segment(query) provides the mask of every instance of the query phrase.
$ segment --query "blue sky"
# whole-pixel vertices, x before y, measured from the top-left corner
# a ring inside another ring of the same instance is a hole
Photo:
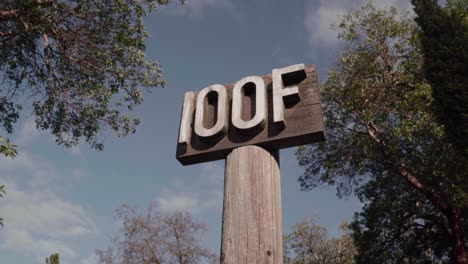
[[[150,36],[147,43],[147,58],[159,60],[163,67],[167,88],[155,88],[152,93],[146,94],[145,101],[136,111],[142,122],[135,134],[122,139],[106,136],[104,152],[96,152],[84,143],[73,149],[64,149],[56,146],[52,136],[36,130],[29,111],[25,110],[11,140],[19,146],[19,155],[15,160],[0,158],[0,183],[7,185],[8,196],[0,201],[0,216],[5,217],[5,227],[0,230],[0,263],[30,264],[43,263],[45,257],[58,251],[64,264],[95,264],[94,250],[109,246],[109,236],[114,235],[119,225],[113,216],[115,208],[124,203],[145,208],[151,200],[163,211],[188,210],[199,220],[207,224],[209,230],[204,238],[205,244],[215,252],[219,252],[221,225],[224,160],[184,167],[174,158],[184,91],[196,91],[215,83],[225,84],[234,82],[246,76],[269,74],[272,69],[299,63],[315,64],[321,81],[325,80],[327,72],[336,59],[336,55],[343,43],[339,42],[329,25],[348,8],[360,6],[366,1],[327,0],[293,1],[266,0],[248,1],[220,0],[189,0],[186,6],[174,5],[161,8],[144,21]],[[283,233],[287,231],[289,226],[307,217],[315,217],[318,223],[327,227],[332,235],[339,235],[338,226],[342,220],[350,220],[354,212],[360,209],[360,203],[354,198],[339,200],[333,187],[326,187],[302,193],[297,180],[302,172],[294,156],[295,147],[280,151],[281,160]],[[402,8],[410,7],[409,0],[375,0],[377,6],[395,5]]]

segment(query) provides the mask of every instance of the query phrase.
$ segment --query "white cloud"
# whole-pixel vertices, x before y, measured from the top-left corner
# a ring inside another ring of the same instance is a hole
[[[32,188],[20,189],[16,183],[5,178],[0,178],[1,182],[7,185],[7,197],[0,204],[0,211],[5,219],[4,235],[0,244],[2,249],[17,252],[21,254],[32,256],[41,259],[55,252],[59,252],[65,258],[76,257],[76,252],[71,244],[70,240],[92,233],[95,229],[93,222],[89,217],[89,213],[81,206],[68,201],[46,188]]]
[[[230,8],[232,3],[228,0],[189,0],[191,1],[187,1],[186,6],[187,4],[188,9],[190,9],[191,13],[197,16],[198,16],[202,15],[205,10],[210,8],[217,7]]]
[[[330,27],[331,24],[338,20],[338,16],[344,14],[346,9],[341,5],[337,5],[332,1],[319,1],[319,6],[310,2],[306,7],[305,24],[306,30],[308,34],[310,44],[314,46],[325,46],[331,44],[338,43],[337,34]]]
[[[364,5],[368,0],[349,1],[337,0],[320,0],[316,1],[310,1],[306,4],[305,11],[304,25],[308,34],[310,45],[315,48],[318,47],[327,47],[338,44],[337,33],[331,29],[331,24],[335,24],[340,21],[340,16],[344,15],[349,8],[357,8]],[[411,9],[410,1],[406,0],[378,0],[373,1],[375,6],[379,8],[387,8],[391,6],[394,6],[400,9]]]
[[[171,8],[167,8],[161,9],[167,12],[177,15],[188,15],[196,17],[202,16],[207,10],[214,9],[223,9],[232,12],[234,11],[234,6],[231,0],[189,0],[183,5],[176,5]]]
[[[84,175],[84,171],[78,168],[72,169],[70,174],[64,175],[49,161],[34,155],[26,151],[22,151],[16,159],[0,158],[0,184],[5,184],[7,193],[6,198],[0,200],[0,216],[5,219],[0,240],[0,248],[3,254],[10,252],[32,257],[43,262],[45,257],[58,251],[64,259],[75,258],[77,254],[73,244],[73,240],[93,233],[96,229],[94,224],[86,210],[78,204],[69,201],[56,193],[55,188],[60,188],[57,184],[67,176],[74,180],[78,180]]]
[[[86,174],[83,169],[78,167],[70,169],[69,174],[65,175],[60,175],[60,173],[54,165],[50,161],[34,155],[26,151],[22,151],[15,159],[0,157],[0,178],[4,178],[17,183],[18,181],[25,182],[26,187],[37,189],[46,188],[56,181],[65,178],[66,182],[75,183],[79,182]]]
[[[17,138],[16,143],[17,144],[21,146],[25,146],[29,143],[30,143],[39,137],[45,136],[48,134],[44,131],[41,131],[36,128],[36,124],[33,117],[29,117],[23,124]]]
[[[221,210],[223,199],[223,191],[224,169],[220,164],[211,162],[212,163],[201,164],[201,173],[197,176],[199,179],[196,185],[186,186],[178,177],[174,177],[173,183],[173,187],[166,189],[156,196],[155,200],[160,210],[164,212],[181,211],[188,211],[197,214],[208,211]]]
[[[23,149],[27,149],[27,146],[35,142],[42,140],[55,143],[54,137],[47,131],[43,131],[36,128],[36,124],[34,118],[30,117],[23,123],[21,128],[16,138],[13,143],[19,146],[21,153]],[[79,147],[77,146],[70,148],[62,148],[69,153],[77,157],[83,158],[83,155]]]
[[[77,157],[83,158],[84,156],[79,147],[80,146],[76,146],[72,147],[68,149],[66,149],[68,152]]]
[[[58,177],[58,172],[52,164],[46,160],[40,158],[29,153],[23,150],[17,157],[13,159],[7,158],[0,158],[0,164],[1,172],[0,177],[7,178],[13,178],[12,176],[14,173],[16,181],[21,178],[27,177],[27,183],[29,187],[34,187],[39,188],[45,186]]]
[[[400,9],[401,10],[412,10],[412,6],[411,1],[405,0],[375,0],[373,1],[375,6],[381,8],[387,8],[393,6],[394,6]]]
[[[204,192],[190,193],[180,191],[173,192],[165,191],[155,199],[159,208],[162,212],[185,211],[197,214],[206,211],[218,209],[222,207],[222,203],[223,197],[222,191],[218,190],[212,190]]]
[[[92,254],[87,257],[81,260],[80,264],[95,264],[97,263],[97,259],[96,255]]]
[[[219,190],[210,190],[206,195],[206,196],[201,204],[201,210],[222,210],[223,202],[223,189]]]
[[[188,194],[180,192],[174,193],[169,192],[165,192],[160,196],[155,199],[157,203],[159,208],[164,212],[181,211],[195,211],[200,208],[199,204],[200,202],[197,197],[193,194]]]
[[[223,167],[217,163],[211,162],[207,162],[209,163],[204,163],[201,165],[202,167],[201,177],[209,184],[213,186],[223,186],[224,178],[224,167]]]
[[[84,170],[80,168],[75,168],[71,170],[71,179],[75,182],[79,182],[86,175]]]

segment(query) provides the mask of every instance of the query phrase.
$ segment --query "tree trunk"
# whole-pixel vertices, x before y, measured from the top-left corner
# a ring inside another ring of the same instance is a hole
[[[454,208],[450,208],[448,217],[449,223],[450,233],[449,231],[452,244],[452,263],[460,264],[464,264],[468,263],[468,261],[466,257],[464,233],[462,227],[459,211]]]
[[[460,216],[460,212],[452,205],[449,202],[445,201],[441,195],[430,189],[420,182],[408,171],[405,165],[401,165],[400,168],[400,173],[403,177],[411,185],[425,195],[430,202],[439,210],[444,214],[448,221],[449,237],[451,241],[452,246],[451,253],[451,262],[457,264],[467,264],[468,262],[466,257],[465,248],[465,241],[463,229]]]
[[[388,151],[386,142],[381,139],[377,136],[379,129],[372,123],[367,124],[367,130],[369,135],[381,148],[383,154],[388,161],[390,166],[398,172],[402,177],[405,180],[414,188],[426,196],[427,199],[439,210],[447,217],[449,227],[449,237],[452,243],[451,258],[451,262],[457,264],[467,264],[468,262],[465,250],[465,240],[459,212],[456,207],[444,198],[442,193],[429,188],[414,175],[403,161],[392,159],[392,155]]]

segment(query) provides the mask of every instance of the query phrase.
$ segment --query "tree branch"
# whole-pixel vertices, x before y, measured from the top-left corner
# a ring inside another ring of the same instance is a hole
[[[0,11],[0,20],[7,20],[18,15],[19,11],[18,9],[14,9],[12,10]]]
[[[416,176],[412,174],[405,162],[400,160],[396,161],[394,160],[388,151],[386,142],[377,135],[381,132],[377,126],[371,122],[366,125],[369,136],[380,146],[384,156],[390,163],[391,166],[412,186],[417,190],[424,194],[428,198],[431,203],[448,217],[451,212],[451,206],[445,201],[443,201],[441,194],[437,193],[419,180],[418,180]]]

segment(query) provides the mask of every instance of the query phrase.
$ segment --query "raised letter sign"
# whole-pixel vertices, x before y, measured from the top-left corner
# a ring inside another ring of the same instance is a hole
[[[234,83],[223,85],[216,84],[194,93],[192,98],[189,92],[185,96],[178,141],[176,157],[184,165],[223,159],[234,149],[242,146],[255,145],[269,150],[273,150],[318,142],[325,140],[322,114],[319,95],[319,86],[316,75],[315,67],[311,65],[298,64],[287,67],[276,69],[269,75],[245,77]]]
[[[184,96],[184,102],[182,115],[180,127],[179,140],[177,141],[181,144],[187,144],[190,142],[192,130],[191,129],[191,125],[193,116],[193,112],[194,108],[193,107],[194,93],[192,92],[186,92]]]
[[[228,116],[229,118],[228,108],[229,102],[227,93],[225,87],[218,84],[216,84],[209,87],[205,88],[198,94],[197,98],[195,120],[195,133],[202,138],[209,139],[217,136],[221,134],[225,134],[227,130],[228,124]],[[215,123],[211,128],[206,128],[204,122],[206,117],[205,114],[205,103],[208,103],[208,95],[213,92],[217,93],[217,111]]]
[[[284,108],[283,101],[285,105],[292,104],[299,100],[299,87],[296,85],[306,77],[305,68],[305,64],[297,64],[291,66],[279,69],[275,69],[272,71],[273,85],[273,120],[275,123],[279,122],[284,123],[285,118],[284,115]]]
[[[250,76],[242,79],[236,83],[233,89],[232,104],[232,124],[241,131],[249,131],[253,130],[257,128],[262,129],[264,128],[266,122],[267,110],[267,96],[265,84],[262,78],[255,76]],[[255,113],[254,117],[247,121],[242,119],[241,115],[243,111],[242,96],[242,88],[244,88],[244,93],[246,93],[246,84],[248,84],[252,82],[255,86]]]
[[[202,90],[195,95],[191,92],[185,93],[176,157],[184,165],[192,164],[226,158],[222,226],[221,253],[221,263],[261,263],[282,264],[281,197],[279,158],[278,149],[317,142],[325,140],[322,114],[320,104],[318,83],[313,65],[298,64],[287,67],[273,70],[271,75],[245,77],[235,83],[224,86],[216,84]],[[194,130],[191,129],[194,110],[195,111]],[[230,113],[229,105],[233,106]],[[228,98],[232,98],[231,105]]]

